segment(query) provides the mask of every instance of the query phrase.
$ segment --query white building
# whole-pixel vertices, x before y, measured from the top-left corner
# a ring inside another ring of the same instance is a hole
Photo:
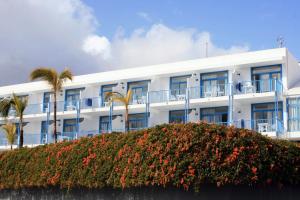
[[[298,62],[286,48],[279,48],[231,55],[212,57],[173,63],[112,71],[78,76],[75,76],[73,82],[66,82],[64,89],[58,94],[58,125],[59,139],[72,139],[83,136],[88,136],[111,131],[123,131],[125,126],[124,119],[124,106],[116,104],[112,107],[104,99],[106,92],[115,91],[125,94],[129,88],[134,93],[129,110],[130,129],[139,129],[165,123],[178,122],[182,123],[203,120],[209,122],[236,126],[242,128],[252,129],[271,137],[279,137],[294,140],[300,140],[300,67]],[[24,117],[26,124],[24,128],[24,144],[28,145],[53,142],[53,105],[50,101],[50,89],[46,82],[33,82],[22,84],[0,87],[0,98],[10,96],[13,92],[20,96],[28,96],[29,104]],[[4,134],[0,132],[0,145],[6,145]],[[17,122],[12,113],[8,120]]]

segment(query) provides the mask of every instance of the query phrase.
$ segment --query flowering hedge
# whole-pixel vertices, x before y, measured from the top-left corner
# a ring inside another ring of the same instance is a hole
[[[248,130],[202,123],[197,123],[162,125],[147,129],[126,134],[113,133],[96,136],[92,138],[83,138],[74,141],[48,145],[5,152],[0,155],[0,189],[10,188],[58,186],[62,188],[73,188],[77,187],[98,188],[109,187],[122,188],[144,186],[174,186],[189,189],[199,190],[201,184],[215,184],[219,186],[228,184],[241,185],[290,184],[300,184],[300,148],[290,142],[271,139]]]

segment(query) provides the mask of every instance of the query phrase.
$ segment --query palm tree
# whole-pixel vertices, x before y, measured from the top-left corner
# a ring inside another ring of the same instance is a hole
[[[129,109],[128,109],[132,96],[132,90],[128,90],[127,94],[125,95],[122,94],[118,92],[108,92],[105,97],[105,100],[109,100],[111,103],[114,102],[121,102],[125,107],[125,132],[128,132],[129,128]]]
[[[24,131],[23,128],[24,124],[23,123],[23,118],[24,112],[27,106],[28,102],[28,98],[21,98],[14,94],[13,93],[12,97],[2,99],[0,103],[0,112],[3,117],[8,117],[10,110],[14,109],[16,117],[20,118],[19,119],[20,140],[19,147],[22,148],[23,146],[24,137],[23,136]]]
[[[9,123],[8,123],[4,125],[3,124],[2,128],[5,132],[7,140],[10,145],[12,151],[12,146],[15,141],[16,132],[16,128],[15,124]]]
[[[71,71],[67,69],[63,70],[60,74],[54,69],[48,68],[38,68],[31,72],[30,77],[31,80],[34,80],[38,79],[46,81],[51,87],[52,92],[54,96],[54,136],[55,144],[57,141],[57,115],[57,94],[62,88],[64,83],[68,80],[73,80],[73,75]]]

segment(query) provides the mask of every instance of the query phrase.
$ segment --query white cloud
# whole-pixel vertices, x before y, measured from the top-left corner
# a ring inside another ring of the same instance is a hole
[[[86,54],[82,49],[82,43],[88,36],[93,35],[97,28],[98,24],[91,11],[92,10],[79,0],[23,0],[21,1],[0,1],[0,25],[1,29],[0,36],[0,85],[28,81],[28,77],[31,70],[38,66],[44,66],[55,67],[60,70],[67,66],[71,68],[75,74],[88,73],[87,68],[91,72],[99,71],[100,67],[98,61],[93,58],[90,54]]]
[[[92,36],[88,36],[83,42],[83,46],[82,47],[85,52],[90,54],[93,56],[102,56],[103,59],[108,59],[110,56],[110,44],[109,40],[105,37],[103,37],[95,35],[90,35]]]
[[[126,67],[133,67],[141,65],[155,64],[165,62],[172,62],[181,60],[197,58],[205,56],[205,45],[206,41],[208,45],[208,52],[210,56],[239,52],[249,50],[246,45],[225,48],[219,47],[212,42],[209,32],[200,32],[195,29],[184,28],[178,29],[171,28],[163,24],[153,24],[149,29],[138,28],[126,36],[118,31],[111,41],[105,36],[96,34],[98,27],[98,22],[95,18],[91,9],[79,0],[24,0],[22,1],[0,1],[0,25],[1,29],[0,36],[0,85],[23,82],[28,80],[28,76],[31,70],[38,66],[45,66],[54,67],[61,71],[66,66],[71,68],[75,74],[84,74]],[[143,17],[149,17],[147,14]]]
[[[189,59],[204,57],[206,56],[206,47],[207,45],[208,56],[213,56],[248,51],[248,47],[246,45],[240,46],[232,46],[226,49],[217,46],[212,42],[210,34],[207,32],[200,32],[194,29],[172,29],[162,24],[153,24],[148,30],[140,29],[135,30],[129,37],[125,37],[119,34],[111,43],[111,52],[112,56],[110,62],[114,67],[120,66],[125,67],[154,64],[165,62],[171,62]]]

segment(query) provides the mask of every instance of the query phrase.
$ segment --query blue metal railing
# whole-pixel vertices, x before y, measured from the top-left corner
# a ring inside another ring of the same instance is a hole
[[[242,120],[234,121],[233,124],[235,126],[238,128],[243,128],[253,130],[261,133],[268,132],[282,132],[283,130],[283,121],[278,119],[276,123],[276,119],[257,119],[255,120]]]
[[[282,92],[282,83],[280,80],[276,79],[261,79],[263,80],[246,81],[240,82],[235,84],[235,94],[242,94],[257,93],[261,93],[278,91]]]
[[[167,90],[153,91],[148,91],[149,99],[149,103],[160,103],[176,101],[186,101],[187,97],[187,90],[189,95],[189,99],[193,99],[213,97],[228,96],[232,84],[220,84],[197,87]],[[250,81],[246,81],[235,84],[233,84],[234,89],[233,93],[237,94],[260,93],[274,91],[276,90],[279,95],[281,94],[283,89],[281,80],[273,79],[268,80]],[[103,100],[101,96],[97,96],[99,97],[84,98],[80,100],[80,109],[92,109],[97,108],[110,107],[111,103],[107,101]],[[54,103],[51,101],[50,105],[41,103],[33,104],[28,105],[25,111],[25,115],[46,113],[49,108],[52,113],[54,109]],[[57,112],[71,111],[75,111],[77,108],[77,101],[57,101]],[[131,104],[145,104],[147,100],[147,93],[140,95],[133,95]],[[119,102],[113,102],[114,106],[123,106],[123,104]],[[10,112],[10,116],[14,116],[16,112],[12,109]]]
[[[197,87],[193,87],[189,88],[190,99],[205,98],[215,97],[228,96],[229,92],[229,88],[231,84],[215,84],[211,85]]]

